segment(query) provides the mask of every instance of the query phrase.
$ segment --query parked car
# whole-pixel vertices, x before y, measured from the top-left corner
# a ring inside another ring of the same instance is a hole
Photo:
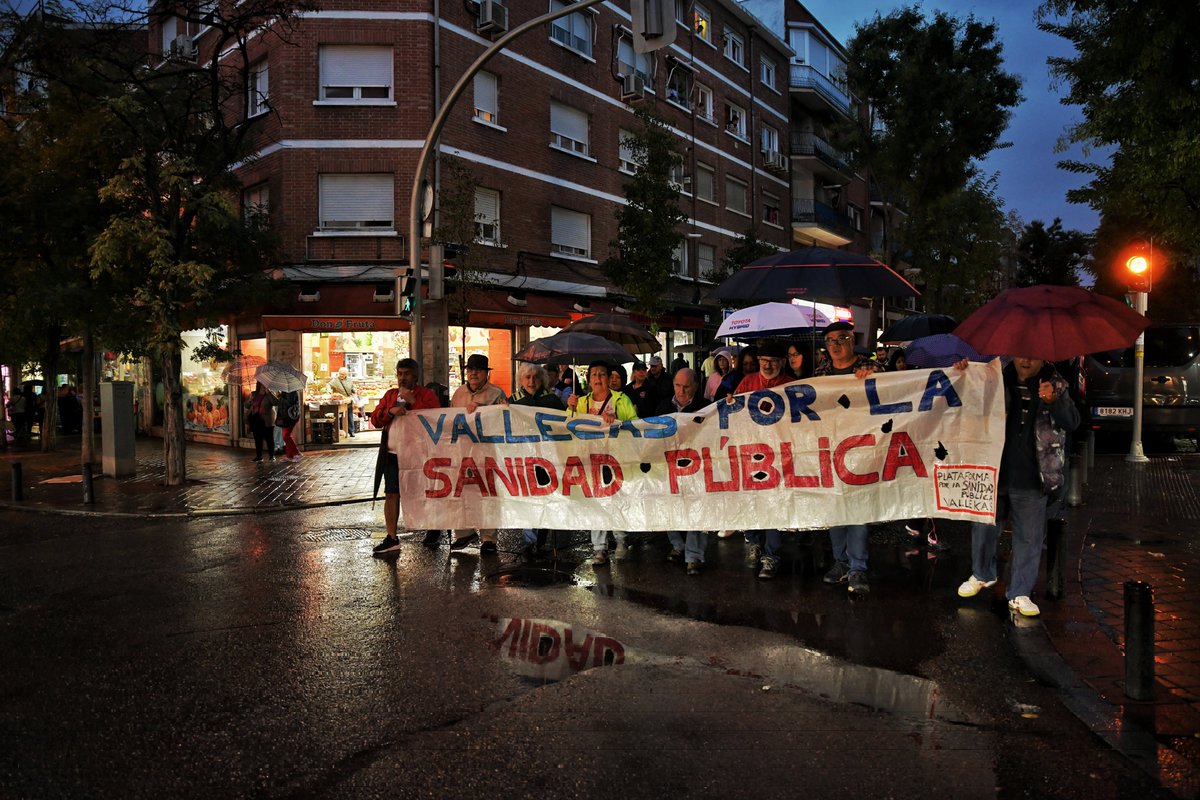
[[[1146,331],[1143,390],[1143,433],[1168,434],[1195,439],[1200,435],[1200,324],[1153,325]],[[1090,426],[1099,431],[1130,431],[1132,427],[1135,380],[1134,348],[1129,348],[1092,354],[1086,358],[1086,394]]]

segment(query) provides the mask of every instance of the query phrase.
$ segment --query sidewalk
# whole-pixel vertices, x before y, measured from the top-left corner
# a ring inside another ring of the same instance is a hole
[[[187,443],[187,486],[182,488],[166,486],[161,440],[138,438],[136,445],[137,472],[134,477],[116,479],[102,476],[100,465],[94,465],[94,504],[84,505],[78,438],[60,440],[60,451],[44,454],[35,450],[0,450],[0,466],[4,473],[1,482],[11,485],[12,464],[21,463],[24,500],[15,503],[7,485],[0,489],[0,508],[62,513],[173,517],[267,512],[371,500],[376,453],[376,447],[344,448],[306,452],[301,461],[252,462],[253,453],[248,450],[194,443]]]
[[[1200,454],[1157,457],[1142,465],[1126,463],[1122,456],[1097,456],[1089,475],[1083,506],[1069,510],[1065,594],[1060,602],[1041,596],[1042,624],[1016,630],[1015,644],[1034,673],[1059,689],[1065,703],[1098,735],[1136,761],[1178,795],[1193,796],[1200,790],[1200,595],[1188,589],[1200,585]],[[189,484],[181,490],[165,487],[161,440],[143,438],[137,442],[137,476],[125,479],[95,477],[95,504],[84,506],[77,441],[64,440],[60,453],[9,450],[0,451],[0,467],[8,480],[13,462],[22,464],[24,501],[12,502],[8,489],[0,485],[0,508],[57,513],[172,517],[256,513],[365,501],[371,497],[376,448],[348,448],[308,452],[300,462],[253,463],[249,451],[190,443],[187,449]],[[1142,580],[1154,587],[1157,697],[1153,702],[1134,702],[1123,696],[1123,583],[1128,580]]]

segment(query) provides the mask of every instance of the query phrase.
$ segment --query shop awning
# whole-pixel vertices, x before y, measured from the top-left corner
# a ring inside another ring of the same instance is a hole
[[[350,332],[396,331],[409,331],[409,321],[402,318],[390,316],[314,315],[263,315],[262,320],[264,330],[291,330],[311,332],[341,333]]]
[[[528,293],[520,296],[502,288],[472,292],[467,321],[469,325],[481,327],[513,327],[517,326],[564,327],[573,320],[572,299],[562,296],[551,296]],[[525,305],[516,305],[509,301],[509,297],[524,301]]]

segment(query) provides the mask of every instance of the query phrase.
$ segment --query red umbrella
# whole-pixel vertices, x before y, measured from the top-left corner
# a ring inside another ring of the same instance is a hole
[[[954,334],[984,353],[1058,361],[1090,353],[1127,347],[1149,326],[1150,321],[1122,303],[1079,287],[1038,285],[1025,288],[1008,289],[977,310],[955,329]]]

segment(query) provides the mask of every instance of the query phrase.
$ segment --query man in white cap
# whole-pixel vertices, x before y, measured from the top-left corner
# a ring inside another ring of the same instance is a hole
[[[473,354],[467,359],[464,369],[465,381],[454,393],[451,399],[451,406],[465,409],[469,413],[474,413],[480,406],[497,405],[507,405],[507,398],[503,390],[489,381],[490,366],[487,356],[480,354]],[[480,552],[484,554],[493,554],[498,551],[496,529],[481,529],[477,532],[470,529],[455,530],[450,550],[458,550],[466,547],[474,541],[481,539]]]

